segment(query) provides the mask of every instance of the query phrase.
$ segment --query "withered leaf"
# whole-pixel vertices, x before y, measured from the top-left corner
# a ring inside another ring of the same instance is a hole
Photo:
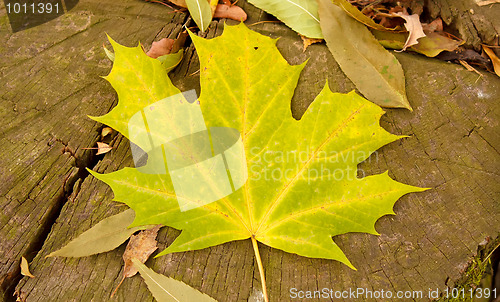
[[[136,259],[144,264],[149,257],[157,248],[157,244],[156,237],[158,232],[162,225],[157,225],[150,229],[144,230],[140,232],[136,235],[132,235],[127,246],[123,255],[124,265],[123,276],[120,282],[112,294],[111,297],[114,295],[126,277],[127,278],[131,277],[138,273],[137,268],[133,264],[132,259]]]
[[[234,6],[230,6],[225,4],[218,4],[214,13],[213,17],[218,18],[226,18],[238,21],[244,21],[247,19],[247,15],[244,10],[240,7],[235,5]]]
[[[35,276],[31,274],[30,270],[29,269],[29,265],[27,259],[23,256],[22,255],[20,267],[21,269],[21,274],[28,277],[33,278],[35,278]]]
[[[159,57],[170,53],[172,49],[175,40],[173,39],[168,38],[164,38],[159,41],[153,42],[151,47],[150,49],[146,54],[150,57],[155,58],[155,59]]]
[[[409,35],[403,47],[402,51],[404,51],[410,46],[418,44],[418,39],[426,36],[423,30],[422,25],[419,20],[419,16],[415,14],[411,15],[405,12],[399,12],[394,14],[402,18],[406,21],[404,25],[408,31]]]
[[[98,151],[97,151],[96,155],[104,154],[108,152],[112,149],[112,147],[105,143],[101,142],[97,142],[98,147],[97,148]]]
[[[500,76],[500,60],[496,55],[494,51],[488,47],[483,45],[483,48],[485,52],[491,60],[492,61],[494,70],[497,75]]]
[[[109,127],[104,127],[106,128],[103,128],[101,132],[101,136],[102,138],[106,136],[111,133],[112,133],[113,129]]]

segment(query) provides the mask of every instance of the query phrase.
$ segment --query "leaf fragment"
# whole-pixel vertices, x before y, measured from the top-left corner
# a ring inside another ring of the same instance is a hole
[[[182,282],[166,276],[157,273],[136,259],[132,259],[132,263],[146,283],[154,298],[159,302],[190,302],[194,301],[199,302],[217,302],[216,300]]]
[[[28,277],[33,278],[35,278],[35,276],[31,274],[30,270],[29,269],[29,265],[27,260],[23,255],[21,258],[21,262],[20,266],[21,270],[21,274]]]
[[[105,252],[112,250],[119,246],[129,238],[134,232],[145,229],[149,226],[141,226],[130,228],[127,227],[133,222],[135,215],[133,209],[129,209],[117,214],[109,217],[101,221],[91,228],[72,240],[65,246],[58,250],[49,254],[47,257],[54,257],[58,256],[65,257],[83,257]]]
[[[329,0],[318,0],[321,25],[327,46],[342,70],[356,86],[359,91],[369,100],[382,107],[405,108],[412,110],[407,98],[405,88],[405,80],[403,70],[399,62],[393,55],[383,48],[366,27],[349,16],[340,8]]]
[[[405,12],[399,12],[394,14],[395,15],[405,19],[404,25],[407,30],[409,34],[405,43],[402,49],[404,52],[409,46],[415,45],[419,43],[418,39],[426,36],[424,32],[421,24],[419,19],[419,15],[415,14],[410,15]]]
[[[494,70],[496,74],[496,75],[500,76],[500,60],[496,55],[494,51],[490,48],[484,45],[483,44],[483,48],[485,52],[491,60],[493,65]]]
[[[116,292],[126,277],[127,278],[134,276],[138,271],[136,267],[133,264],[132,260],[135,259],[141,263],[145,263],[149,257],[157,248],[157,244],[156,237],[160,228],[163,226],[157,225],[152,228],[141,231],[136,235],[132,235],[127,246],[123,255],[124,265],[123,276],[120,282],[111,295],[112,298]]]

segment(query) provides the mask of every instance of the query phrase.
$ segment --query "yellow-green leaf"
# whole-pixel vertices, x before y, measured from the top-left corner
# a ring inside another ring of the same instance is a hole
[[[392,208],[397,199],[410,192],[417,192],[423,189],[395,182],[385,173],[362,178],[356,177],[357,165],[369,157],[375,150],[402,137],[388,133],[378,125],[383,109],[352,92],[348,94],[332,93],[326,84],[299,122],[292,117],[290,104],[303,65],[290,66],[276,48],[276,40],[251,31],[244,24],[226,27],[222,36],[209,40],[190,35],[200,58],[201,94],[199,100],[206,127],[230,127],[240,132],[248,174],[248,180],[241,188],[221,199],[186,211],[181,210],[170,174],[145,174],[135,168],[127,168],[108,174],[90,173],[111,186],[115,195],[114,199],[128,204],[137,214],[133,225],[162,224],[182,230],[181,234],[162,254],[200,249],[230,241],[253,238],[269,246],[308,257],[334,259],[353,267],[342,251],[332,240],[332,236],[352,232],[364,232],[376,234],[374,224],[382,215],[393,214]],[[115,64],[122,66],[120,60],[126,60],[130,67],[123,75],[123,83],[129,83],[128,78],[136,79],[152,73],[144,67],[145,55],[137,49],[126,49],[119,47]],[[161,130],[149,127],[148,136],[154,139],[179,130],[178,125],[165,123]],[[131,98],[124,97],[117,106],[124,116],[131,116],[139,111]],[[146,90],[133,92],[141,99],[150,92]],[[116,71],[114,66],[111,73],[118,77],[123,71]],[[191,126],[195,121],[186,115],[186,120]],[[133,88],[117,87],[122,92]],[[163,82],[164,87],[170,87],[170,83]],[[147,145],[137,140],[133,143]]]
[[[356,86],[359,91],[369,100],[383,107],[404,108],[412,110],[406,95],[404,74],[401,65],[393,55],[382,47],[365,26],[349,16],[339,7],[330,0],[318,0],[321,26],[325,40],[330,51],[342,70]]]
[[[153,271],[136,259],[132,259],[133,264],[143,278],[156,301],[161,302],[217,302],[216,300],[182,282],[166,276],[157,273]]]
[[[250,3],[267,12],[275,16],[295,31],[306,37],[319,39],[323,38],[322,32],[320,26],[318,12],[317,0],[249,0]]]
[[[58,256],[65,257],[83,257],[105,252],[115,249],[128,239],[135,232],[148,228],[148,226],[142,226],[131,228],[127,228],[134,220],[135,215],[133,210],[129,209],[117,214],[109,217],[99,222],[93,227],[81,234],[59,250],[53,252],[45,257],[54,257]]]
[[[185,0],[186,4],[191,16],[202,32],[204,32],[208,27],[212,19],[212,10],[210,4],[207,0]]]

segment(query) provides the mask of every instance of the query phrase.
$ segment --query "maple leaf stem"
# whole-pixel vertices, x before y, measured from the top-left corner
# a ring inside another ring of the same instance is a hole
[[[253,247],[257,262],[259,270],[262,287],[265,302],[269,302],[266,284],[264,271],[261,258],[259,252],[257,240],[256,241],[255,236],[251,236],[251,239]]]

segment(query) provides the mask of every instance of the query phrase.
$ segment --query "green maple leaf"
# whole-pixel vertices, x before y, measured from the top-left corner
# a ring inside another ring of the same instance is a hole
[[[387,214],[393,214],[393,204],[404,194],[425,190],[393,181],[386,173],[360,178],[356,177],[357,166],[379,148],[402,137],[388,133],[378,125],[384,110],[353,92],[346,94],[332,93],[327,84],[298,122],[291,115],[290,102],[301,71],[305,64],[294,66],[289,65],[276,48],[276,40],[251,31],[242,24],[226,27],[222,36],[207,40],[191,34],[200,59],[201,95],[199,99],[207,127],[229,127],[239,130],[245,151],[248,170],[248,180],[242,188],[219,200],[184,212],[180,210],[173,184],[169,174],[144,174],[134,167],[107,174],[90,173],[112,187],[116,201],[124,202],[136,212],[136,218],[133,225],[161,224],[182,230],[178,238],[160,254],[200,249],[231,241],[251,238],[269,246],[308,257],[338,260],[353,268],[346,256],[334,242],[332,236],[352,232],[377,233],[374,227],[376,220]],[[179,92],[171,83],[159,61],[147,57],[139,47],[127,48],[112,42],[116,55],[112,71],[107,79],[118,92],[119,103],[109,114],[95,119],[113,127],[128,137],[127,124],[130,118],[144,107]]]

